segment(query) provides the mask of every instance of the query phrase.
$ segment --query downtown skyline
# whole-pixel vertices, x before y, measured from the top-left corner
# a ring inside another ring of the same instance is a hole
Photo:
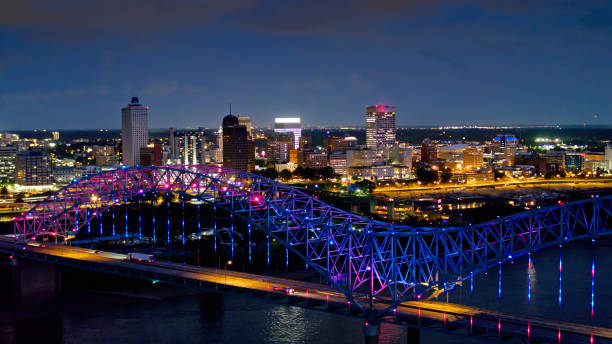
[[[161,2],[124,4],[118,1],[72,5],[34,1],[0,5],[2,32],[0,36],[0,127],[7,130],[42,128],[72,129],[120,128],[117,110],[134,95],[150,106],[150,128],[218,126],[232,103],[235,114],[252,117],[255,126],[272,127],[275,117],[301,117],[305,127],[328,126],[361,126],[365,105],[386,103],[397,107],[397,126],[484,125],[612,125],[612,103],[607,86],[612,75],[610,46],[612,5],[603,1],[564,2],[522,2],[509,5],[499,1],[464,0],[402,3],[359,1],[353,3],[312,1],[288,7],[279,2],[237,1],[226,4],[179,2],[169,11]]]

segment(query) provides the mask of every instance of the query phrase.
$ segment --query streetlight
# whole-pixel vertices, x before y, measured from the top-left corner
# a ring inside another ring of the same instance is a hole
[[[231,267],[232,263],[232,260],[228,260],[225,265],[224,267],[225,273],[224,272],[225,276],[225,283],[227,286],[227,266],[230,265]]]

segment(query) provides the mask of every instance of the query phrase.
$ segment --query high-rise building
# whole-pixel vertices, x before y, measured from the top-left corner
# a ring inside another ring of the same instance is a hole
[[[147,146],[149,140],[148,125],[148,106],[143,106],[139,101],[138,97],[132,97],[131,102],[121,109],[122,111],[122,164],[130,166],[140,164],[140,149]]]
[[[437,158],[437,148],[436,144],[432,142],[429,138],[425,138],[422,142],[421,149],[421,162],[429,163],[433,163]]]
[[[46,186],[52,185],[54,181],[53,172],[53,159],[42,150],[38,149],[31,149],[27,151],[18,153],[16,156],[15,165],[15,184],[19,186],[31,187]]]
[[[173,128],[169,128],[169,147],[170,153],[169,158],[174,161],[177,157],[177,151],[175,135],[175,129]]]
[[[17,151],[16,147],[10,146],[0,146],[0,182],[10,183],[14,180],[15,170],[15,163]]]
[[[172,163],[187,165],[196,165],[202,163],[204,160],[204,149],[206,146],[206,136],[204,128],[199,128],[198,130],[180,131],[176,131],[172,130],[171,135],[172,141],[170,142]]]
[[[605,151],[604,153],[605,159],[607,162],[607,169],[608,171],[612,171],[612,142],[608,142],[606,146],[605,147]]]
[[[52,131],[52,140],[54,141],[58,141],[60,137],[60,135],[59,131]]]
[[[297,118],[275,118],[274,132],[279,133],[293,133],[294,141],[294,149],[298,149],[300,147],[301,129],[301,119],[296,117]]]
[[[246,129],[248,134],[252,136],[252,132],[251,119],[248,117],[243,116],[239,116],[238,119],[240,125],[245,126]]]
[[[372,106],[366,106],[366,146],[369,148],[375,149],[379,146],[388,146],[394,144],[396,140],[395,107],[386,105],[374,105]]]
[[[245,126],[239,124],[238,117],[230,114],[223,118],[223,166],[237,170],[250,171],[254,170],[255,147],[251,136],[249,135]]]
[[[268,139],[268,146],[266,156],[269,160],[276,162],[290,162],[290,151],[294,149],[294,143],[295,141],[292,133],[277,133],[272,137]]]

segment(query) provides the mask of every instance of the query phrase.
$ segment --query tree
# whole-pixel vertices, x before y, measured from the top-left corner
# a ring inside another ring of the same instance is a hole
[[[273,179],[277,179],[278,177],[278,172],[273,168],[268,168],[261,172],[261,175],[267,178]]]
[[[292,178],[293,175],[292,174],[289,170],[285,169],[279,173],[279,177],[283,180],[286,181]]]
[[[336,174],[333,168],[329,166],[327,166],[325,167],[320,169],[319,172],[321,179],[325,180],[335,178],[339,177],[338,176],[338,174]]]
[[[452,172],[450,168],[447,167],[441,172],[440,177],[440,181],[443,183],[449,183],[452,177]]]
[[[361,180],[363,181],[356,182],[355,185],[356,186],[363,192],[366,193],[372,193],[373,189],[374,191],[375,186],[374,182],[367,180]]]
[[[428,167],[423,166],[419,166],[416,171],[416,174],[417,180],[424,184],[429,184],[438,181],[438,175],[437,171],[435,171]]]

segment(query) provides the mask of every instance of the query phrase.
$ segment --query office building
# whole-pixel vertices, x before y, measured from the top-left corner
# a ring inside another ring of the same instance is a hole
[[[484,156],[483,152],[481,148],[476,146],[468,146],[463,151],[463,168],[467,170],[477,169],[483,166],[484,160]]]
[[[396,140],[395,107],[383,105],[366,106],[366,145],[368,148],[375,149],[380,146],[388,146],[394,144]]]
[[[239,125],[244,126],[246,128],[248,135],[252,136],[252,130],[251,119],[248,117],[243,116],[239,116],[238,119]]]
[[[205,160],[204,156],[206,153],[204,152],[207,142],[207,138],[203,127],[196,130],[176,131],[171,127],[170,143],[169,141],[170,151],[171,163],[175,164],[190,165],[195,165],[200,164]]]
[[[580,153],[569,153],[565,155],[565,165],[566,171],[568,171],[579,172],[583,170],[585,165],[585,159],[584,154]]]
[[[606,170],[607,170],[610,172],[612,172],[612,142],[608,142],[605,147],[604,152],[605,161],[607,162],[607,166]]]
[[[294,138],[293,133],[277,133],[272,137],[267,139],[267,143],[268,141],[266,156],[270,161],[279,162],[290,162],[290,151],[294,149],[295,142]]]
[[[163,165],[163,149],[161,145],[154,143],[150,143],[145,147],[140,148],[140,162],[142,166],[159,166]]]
[[[298,149],[300,147],[301,137],[301,118],[275,118],[274,131],[276,133],[292,133],[294,138],[294,149]]]
[[[60,135],[59,131],[52,131],[52,140],[54,141],[58,141],[60,137]]]
[[[131,102],[121,109],[122,113],[122,162],[124,165],[131,166],[140,164],[140,150],[142,147],[146,147],[149,141],[148,124],[148,106],[143,106],[139,101],[138,97],[132,97]]]
[[[429,138],[425,138],[422,142],[421,149],[421,162],[428,163],[432,163],[437,160],[437,148],[436,144],[432,142]]]
[[[17,151],[16,147],[12,146],[0,146],[0,183],[9,183],[13,182],[15,173],[15,163]]]
[[[93,146],[93,152],[95,160],[95,164],[99,166],[111,166],[117,164],[117,158],[114,146],[106,145],[102,146]]]
[[[230,114],[223,118],[223,143],[222,147],[223,157],[223,166],[237,170],[250,171],[254,170],[255,147],[251,135],[249,135],[245,126],[239,124],[238,117]]]
[[[53,173],[53,161],[51,157],[47,155],[45,151],[38,149],[31,149],[27,151],[18,153],[16,156],[15,165],[15,182],[16,186],[25,187],[41,187],[53,185],[54,180]]]

